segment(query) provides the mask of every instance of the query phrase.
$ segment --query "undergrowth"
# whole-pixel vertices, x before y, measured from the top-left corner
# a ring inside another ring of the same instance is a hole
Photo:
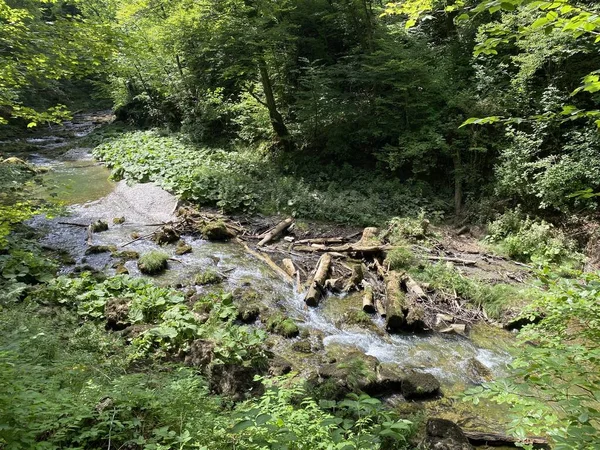
[[[464,276],[457,269],[448,267],[443,263],[428,264],[421,270],[413,269],[412,274],[415,279],[428,284],[437,291],[445,295],[458,297],[467,301],[467,307],[479,308],[483,307],[488,315],[493,318],[500,318],[504,312],[514,305],[522,302],[528,293],[512,285],[504,284],[489,284]]]
[[[403,182],[372,173],[362,173],[349,166],[328,170],[320,166],[310,170],[304,169],[301,176],[290,170],[281,169],[282,165],[275,157],[257,149],[235,149],[229,150],[199,147],[185,142],[182,135],[162,135],[157,131],[136,131],[107,137],[104,143],[95,148],[94,155],[112,168],[114,178],[138,182],[155,181],[171,192],[201,205],[215,205],[230,213],[235,211],[291,214],[298,217],[364,225],[379,222],[396,215],[415,215],[422,209],[432,212],[446,210],[447,204],[427,195],[427,187]]]

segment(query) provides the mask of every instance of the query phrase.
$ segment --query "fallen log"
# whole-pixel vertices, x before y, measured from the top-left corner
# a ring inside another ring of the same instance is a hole
[[[362,308],[365,313],[372,314],[376,312],[374,302],[373,287],[367,282],[363,282],[364,289],[364,293],[362,301]]]
[[[409,275],[405,275],[403,280],[408,294],[414,300],[424,300],[428,298],[428,297],[418,283],[416,283]]]
[[[260,253],[250,248],[245,242],[238,238],[235,238],[244,248],[249,254],[263,261],[268,265],[285,280],[293,285],[295,281],[293,277],[275,263],[268,255]]]
[[[346,284],[343,289],[345,292],[349,292],[352,290],[358,290],[361,282],[363,281],[364,277],[363,267],[362,264],[354,264],[352,267],[352,274],[350,278]]]
[[[395,247],[388,245],[380,245],[364,246],[359,243],[349,244],[339,246],[327,246],[318,244],[315,246],[295,246],[294,250],[305,252],[310,252],[314,253],[319,252],[330,253],[328,252],[341,253],[361,253],[370,254],[381,253],[392,249]]]
[[[311,282],[304,300],[307,305],[313,307],[318,306],[319,301],[323,294],[325,282],[331,266],[331,256],[327,254],[323,254],[319,260],[315,274]]]
[[[515,447],[518,442],[534,445],[533,448],[545,449],[549,449],[551,448],[548,440],[542,437],[531,437],[521,440],[511,436],[499,433],[470,431],[462,430],[470,443],[476,446],[484,445],[493,446],[504,446]]]
[[[391,333],[401,331],[406,323],[406,319],[405,318],[408,311],[408,307],[404,293],[401,289],[401,274],[395,271],[390,271],[385,278],[386,294],[386,330]]]
[[[335,237],[333,238],[320,238],[304,239],[296,241],[297,244],[341,244],[345,242],[347,238],[341,237]]]
[[[288,218],[278,224],[273,230],[266,234],[262,240],[257,244],[258,247],[262,247],[271,241],[276,238],[282,233],[289,227],[290,227],[295,220],[292,218]]]
[[[292,260],[288,258],[282,260],[282,264],[284,269],[290,277],[294,277],[297,271],[297,270]]]
[[[429,256],[424,257],[429,260],[436,261],[441,261],[452,262],[458,264],[460,264],[466,266],[473,266],[477,265],[477,261],[471,260],[466,260],[458,258],[449,257]]]

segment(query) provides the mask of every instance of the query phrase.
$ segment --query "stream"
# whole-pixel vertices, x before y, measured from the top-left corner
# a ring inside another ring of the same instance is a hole
[[[356,350],[376,358],[383,364],[401,371],[413,369],[435,375],[441,382],[445,392],[457,392],[474,383],[466,367],[469,360],[475,358],[497,376],[504,374],[510,358],[510,337],[489,326],[475,327],[470,338],[435,333],[427,335],[390,335],[385,332],[382,318],[373,318],[373,327],[346,326],[338,320],[335,309],[347,299],[342,296],[330,296],[317,308],[305,309],[303,296],[265,264],[247,253],[242,246],[235,243],[214,243],[190,236],[181,236],[192,248],[192,253],[175,256],[175,244],[160,248],[177,260],[169,262],[169,270],[153,279],[163,285],[183,285],[197,273],[211,268],[227,275],[223,287],[227,290],[250,286],[258,292],[267,307],[282,309],[301,326],[322,337],[325,349],[342,348]],[[29,221],[31,226],[43,231],[42,246],[67,251],[73,263],[62,267],[62,273],[72,272],[79,268],[92,268],[110,274],[116,273],[115,261],[109,252],[87,255],[87,229],[82,226],[101,218],[109,224],[109,230],[92,236],[94,245],[126,246],[118,250],[130,250],[142,253],[159,247],[153,242],[143,239],[131,243],[133,234],[146,235],[156,228],[149,225],[172,220],[178,199],[151,183],[131,186],[124,182],[109,182],[109,170],[92,159],[91,149],[77,148],[77,141],[108,120],[108,113],[81,114],[49,135],[28,139],[27,143],[35,146],[38,150],[19,155],[33,165],[47,167],[48,171],[42,176],[43,184],[33,189],[36,196],[49,199],[59,199],[68,207],[68,217],[47,218],[41,215]],[[138,270],[136,261],[127,261],[124,266],[132,276],[143,276]],[[113,218],[126,218],[123,224],[113,224]],[[497,410],[490,415],[502,417],[502,411]]]

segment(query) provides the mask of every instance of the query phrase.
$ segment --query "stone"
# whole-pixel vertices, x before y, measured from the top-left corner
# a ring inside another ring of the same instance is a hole
[[[424,399],[439,397],[441,394],[439,381],[432,374],[426,373],[416,373],[416,372],[407,376],[402,382],[401,388],[402,394],[406,399]]]
[[[178,242],[178,244],[175,251],[176,255],[180,256],[192,252],[192,247],[186,243],[182,240]]]
[[[426,427],[426,435],[422,446],[427,450],[474,450],[472,446],[460,427],[451,421],[445,419],[433,418],[428,420]]]
[[[260,382],[254,381],[254,377],[259,373],[252,367],[246,367],[240,364],[215,364],[209,366],[208,376],[209,388],[213,393],[230,397],[235,401],[242,400],[256,394],[260,394],[262,386]]]
[[[156,244],[160,245],[164,245],[171,244],[177,242],[180,238],[180,236],[175,229],[169,226],[165,226],[154,234],[153,240]]]
[[[260,314],[260,307],[255,304],[243,304],[238,307],[238,312],[237,319],[246,324],[254,323]]]
[[[125,222],[125,218],[124,216],[122,217],[117,217],[113,218],[113,224],[117,225],[122,224]]]
[[[129,318],[129,304],[128,299],[122,298],[111,298],[106,302],[105,307],[106,329],[116,331],[121,331],[131,325]]]
[[[481,383],[491,381],[494,377],[494,376],[491,370],[477,359],[475,358],[470,358],[467,362],[466,366],[467,376],[472,380],[477,383]]]
[[[91,224],[91,231],[95,233],[98,233],[103,232],[108,230],[108,223],[105,222],[101,220],[97,220],[97,221]]]
[[[201,233],[204,238],[210,241],[225,241],[235,237],[234,233],[229,230],[224,222],[220,221],[210,222],[203,226],[201,230]]]
[[[269,371],[268,371],[271,376],[282,376],[287,374],[292,371],[292,366],[290,362],[280,356],[275,356],[270,360],[269,365]]]
[[[297,351],[295,352],[310,354],[312,353],[312,348],[311,343],[307,340],[299,340],[301,341],[294,342],[292,345],[292,350]]]
[[[189,366],[203,368],[207,366],[212,362],[214,355],[214,344],[209,341],[201,339],[196,339],[191,343],[184,360],[185,364]]]

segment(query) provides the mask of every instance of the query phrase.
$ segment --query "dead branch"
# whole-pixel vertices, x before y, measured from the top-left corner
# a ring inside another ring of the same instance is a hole
[[[292,218],[288,218],[278,224],[273,230],[266,234],[262,240],[257,244],[258,247],[262,247],[277,237],[282,233],[289,227],[290,227],[295,220]]]

